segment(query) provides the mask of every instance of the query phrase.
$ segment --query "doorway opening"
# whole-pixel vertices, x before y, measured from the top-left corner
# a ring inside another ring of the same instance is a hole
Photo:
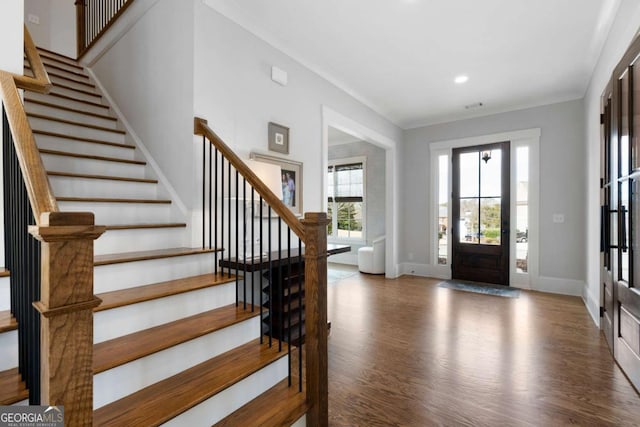
[[[454,242],[465,244],[468,238],[478,246],[491,243],[497,243],[495,227],[489,227],[488,232],[483,231],[479,222],[476,231],[465,231],[454,239],[453,232],[455,227],[454,211],[465,220],[465,214],[460,207],[454,208],[453,189],[454,172],[453,157],[454,150],[470,147],[491,146],[501,141],[508,141],[508,154],[501,153],[501,161],[508,162],[509,170],[506,176],[501,175],[501,182],[508,183],[509,192],[508,203],[501,199],[501,219],[507,216],[502,214],[502,207],[508,209],[509,223],[500,225],[501,247],[504,239],[508,252],[508,278],[505,284],[525,289],[539,289],[539,235],[540,139],[540,128],[530,129],[478,136],[430,143],[431,171],[431,207],[428,219],[431,233],[430,245],[431,261],[429,275],[443,279],[452,279],[453,250]],[[482,161],[483,153],[477,148],[476,161],[479,173],[480,163],[485,166],[497,160],[492,151],[488,162]],[[474,219],[469,217],[469,223]],[[460,217],[456,222],[460,224]],[[477,204],[481,203],[478,197]],[[478,220],[481,215],[477,213]]]

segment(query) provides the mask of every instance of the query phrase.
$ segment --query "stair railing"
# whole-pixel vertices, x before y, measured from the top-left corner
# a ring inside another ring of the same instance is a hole
[[[220,263],[221,274],[236,275],[236,304],[260,310],[261,342],[268,340],[268,346],[278,345],[280,351],[288,351],[289,386],[296,380],[299,391],[306,391],[308,426],[328,426],[327,315],[327,213],[306,213],[301,221],[246,164],[242,161],[208,125],[206,119],[194,118],[194,134],[202,137],[202,192],[203,219],[202,230],[203,246],[221,249],[221,256],[216,252],[216,274]],[[297,354],[291,354],[295,344]]]
[[[76,8],[77,48],[78,60],[87,52],[125,11],[135,0],[76,0],[75,4]]]
[[[104,232],[105,227],[94,225],[93,213],[60,213],[24,109],[18,88],[46,94],[52,86],[35,46],[25,26],[24,33],[25,55],[35,76],[21,76],[0,70],[0,97],[3,113],[3,166],[5,229],[5,252],[11,276],[11,309],[18,322],[20,364],[19,369],[30,391],[29,404],[64,405],[66,425],[91,425],[93,400],[93,308],[101,302],[93,293],[93,241]]]

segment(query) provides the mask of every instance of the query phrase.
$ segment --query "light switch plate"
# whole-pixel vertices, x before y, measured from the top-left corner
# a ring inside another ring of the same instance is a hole
[[[553,214],[553,223],[563,223],[565,222],[565,218],[564,214]]]
[[[39,16],[32,14],[28,14],[28,22],[38,25],[40,24],[40,21]]]

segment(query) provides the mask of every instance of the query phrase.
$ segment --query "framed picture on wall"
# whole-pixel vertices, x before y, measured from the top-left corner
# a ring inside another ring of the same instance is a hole
[[[272,122],[270,122],[268,126],[268,150],[284,154],[289,154],[289,128]]]
[[[281,169],[282,191],[282,201],[296,216],[301,216],[303,212],[302,207],[303,175],[303,163],[287,159],[256,153],[251,153],[250,158],[257,161],[269,163],[279,166]]]

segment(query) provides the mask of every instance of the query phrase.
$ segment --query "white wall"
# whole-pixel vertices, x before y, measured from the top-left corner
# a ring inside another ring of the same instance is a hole
[[[612,74],[614,68],[620,60],[640,27],[640,3],[636,0],[622,0],[612,27],[597,64],[584,100],[585,129],[587,160],[584,177],[586,184],[587,196],[585,206],[587,217],[586,231],[587,239],[587,258],[586,273],[587,283],[584,290],[583,297],[595,322],[599,324],[599,309],[601,298],[600,269],[600,256],[599,252],[600,238],[599,184],[600,172],[600,126],[599,122],[600,108],[600,98]]]
[[[193,1],[177,2],[173,0],[159,0],[92,66],[92,70],[114,100],[134,130],[159,166],[187,208],[193,208],[196,184],[193,163],[194,148],[193,139],[193,86],[194,45],[193,38]]]
[[[431,185],[429,168],[430,162],[429,143],[433,142],[533,128],[541,128],[540,157],[541,176],[540,185],[540,267],[539,272],[540,276],[578,281],[584,281],[585,256],[585,242],[584,229],[586,216],[584,211],[585,191],[583,168],[585,161],[583,146],[584,134],[582,101],[574,101],[449,123],[434,125],[405,131],[402,184],[403,192],[401,261],[419,264],[430,264],[432,243],[429,234],[431,217],[429,207],[429,201]],[[551,217],[555,213],[563,213],[566,219],[565,224],[554,224]]]
[[[313,72],[207,6],[195,0],[195,108],[196,114],[208,119],[211,127],[242,157],[247,158],[251,150],[267,153],[267,123],[273,121],[290,127],[290,159],[304,162],[304,211],[318,211],[323,209],[321,185],[324,172],[322,157],[322,106],[326,106],[396,141],[401,141],[402,135],[400,129]],[[286,88],[270,81],[271,65],[276,65],[288,72],[289,82]]]
[[[0,41],[0,70],[12,72],[13,73],[22,74],[23,65],[23,17],[24,5],[22,0],[15,0],[8,2],[0,2]],[[0,150],[0,267],[5,266],[4,245],[3,192],[3,188],[1,180],[2,176],[2,150]],[[5,143],[2,140],[2,123],[0,120],[0,143]]]
[[[37,46],[75,58],[77,53],[76,50],[76,13],[74,1],[68,0],[25,0],[24,5],[25,21],[32,37]],[[29,14],[33,14],[39,17],[41,23],[37,24],[26,22]]]

